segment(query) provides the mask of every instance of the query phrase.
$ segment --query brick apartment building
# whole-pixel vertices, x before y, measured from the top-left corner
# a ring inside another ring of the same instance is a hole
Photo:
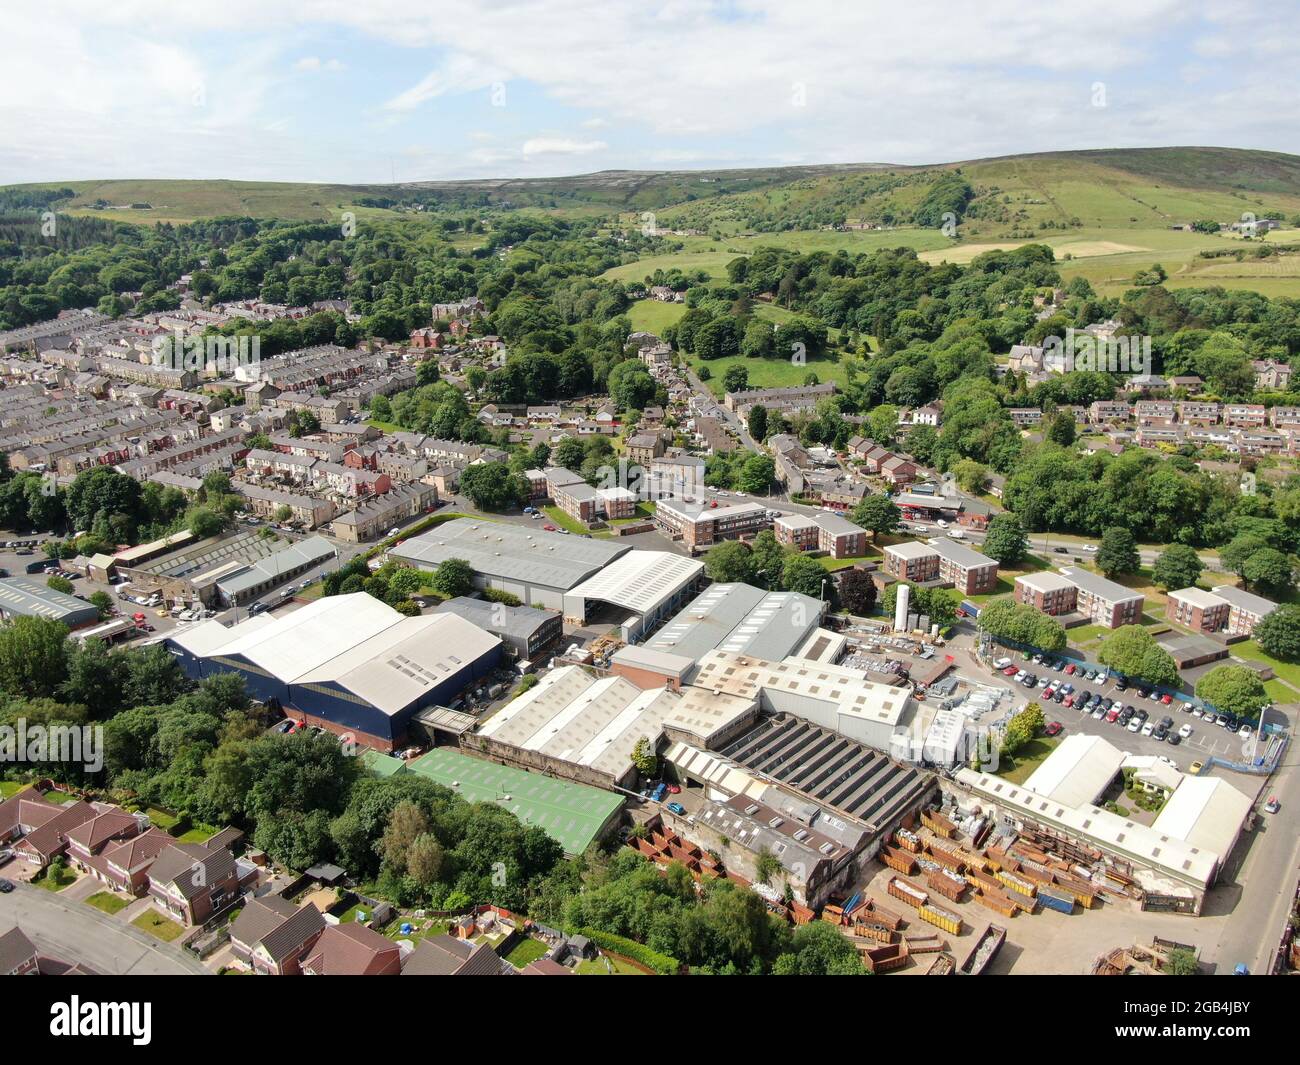
[[[775,519],[773,525],[775,536],[779,543],[804,551],[825,551],[834,559],[859,557],[865,553],[867,540],[866,531],[838,515],[822,514],[811,515],[797,514],[787,514]]]
[[[886,573],[898,579],[916,583],[939,581],[950,584],[964,595],[986,594],[996,589],[998,565],[996,561],[948,538],[943,537],[927,542],[908,542],[887,546],[884,550],[884,566]]]
[[[765,507],[757,503],[741,503],[722,506],[692,502],[678,499],[669,499],[658,501],[654,521],[661,531],[673,538],[680,537],[684,545],[692,550],[725,540],[751,536],[772,524]]]
[[[1078,612],[1094,623],[1110,629],[1140,622],[1144,601],[1140,594],[1090,571],[1073,568],[1064,568],[1057,572],[1043,572],[1026,574],[1016,578],[1014,592],[1015,600],[1053,616]]]
[[[1203,633],[1222,632],[1230,636],[1250,636],[1261,619],[1277,609],[1277,603],[1241,589],[1228,585],[1208,591],[1193,587],[1169,592],[1166,617],[1173,622]]]

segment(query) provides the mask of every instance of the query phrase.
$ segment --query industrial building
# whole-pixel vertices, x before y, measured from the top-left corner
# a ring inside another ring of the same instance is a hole
[[[159,593],[169,603],[231,606],[245,603],[300,575],[323,565],[337,555],[333,545],[317,535],[295,543],[261,536],[256,531],[238,530],[196,541],[188,536],[176,545],[164,540],[138,556],[124,551],[115,557],[114,569],[139,594]]]
[[[1123,767],[1133,761],[1099,736],[1072,735],[1060,744],[1022,785],[972,769],[958,769],[951,783],[945,785],[963,810],[979,809],[1061,851],[1075,861],[1109,871],[1141,888],[1147,908],[1199,913],[1207,890],[1212,886],[1235,845],[1252,807],[1250,798],[1219,777],[1191,777],[1173,770],[1161,788],[1172,793],[1150,826],[1097,806]]]
[[[502,640],[506,652],[521,660],[532,660],[541,655],[558,642],[564,632],[560,613],[534,607],[514,606],[466,597],[457,597],[439,604],[434,613],[451,613],[459,615]]]
[[[648,640],[646,646],[657,651],[679,655],[696,662],[709,652],[717,648],[772,661],[791,656],[817,629],[826,607],[822,602],[795,592],[769,592],[744,583],[710,585]]]
[[[291,716],[337,733],[351,732],[361,744],[389,751],[405,738],[410,719],[425,707],[450,705],[464,689],[489,673],[500,660],[502,641],[452,613],[408,618],[365,592],[321,598],[281,617],[259,614],[228,628],[213,619],[170,634],[164,642],[188,676],[195,679],[226,672],[241,674],[251,697],[280,706]]]
[[[8,620],[17,617],[37,617],[60,621],[71,629],[77,629],[96,624],[99,620],[99,609],[85,600],[50,588],[42,581],[26,577],[0,578],[0,617]]]
[[[389,550],[388,557],[422,569],[431,569],[450,558],[464,559],[475,571],[477,588],[493,588],[513,594],[525,604],[563,611],[566,604],[566,593],[632,551],[632,547],[606,541],[542,531],[528,527],[474,518],[457,518],[411,538]]]
[[[564,619],[575,625],[599,624],[608,621],[619,625],[621,638],[628,643],[638,641],[671,614],[676,613],[704,582],[704,567],[702,563],[671,552],[638,550],[621,555],[607,564],[592,576],[566,591],[563,598]]]
[[[689,687],[680,694],[662,687],[643,689],[621,676],[598,678],[574,665],[553,669],[542,681],[491,717],[474,736],[466,737],[461,744],[488,757],[603,787],[634,784],[637,775],[631,754],[642,738],[653,747],[668,733],[687,736],[707,745],[757,716],[754,700],[723,696]]]

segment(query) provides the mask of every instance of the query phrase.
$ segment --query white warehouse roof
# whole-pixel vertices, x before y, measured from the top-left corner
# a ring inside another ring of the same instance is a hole
[[[1189,843],[1211,850],[1225,858],[1231,852],[1252,804],[1251,799],[1221,778],[1185,776],[1153,823],[1154,830],[1185,840]]]
[[[1079,733],[1070,733],[1024,782],[1024,787],[1056,802],[1074,806],[1093,804],[1120,769],[1126,755],[1101,737]]]
[[[596,574],[567,592],[566,597],[604,601],[642,615],[651,613],[696,578],[704,569],[703,563],[669,552],[636,550],[626,554],[607,564]]]

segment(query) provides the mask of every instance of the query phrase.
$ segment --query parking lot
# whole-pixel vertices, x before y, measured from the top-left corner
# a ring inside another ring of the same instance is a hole
[[[1199,713],[1178,699],[1167,705],[1152,697],[1142,699],[1137,686],[1131,685],[1124,691],[1119,690],[1117,678],[1109,678],[1102,682],[1091,681],[1038,664],[1005,650],[994,658],[1000,662],[1004,657],[1019,670],[1023,669],[1049,681],[1073,684],[1075,694],[1084,690],[1148,713],[1147,723],[1155,724],[1165,717],[1172,718],[1174,733],[1188,725],[1190,734],[1175,745],[1107,720],[1105,715],[1098,717],[1096,711],[1040,699],[1044,689],[1036,686],[1032,692],[1019,684],[1014,685],[1022,693],[1021,698],[1038,700],[1047,723],[1057,722],[1063,726],[1063,733],[1074,732],[1101,736],[1117,747],[1134,754],[1161,756],[1171,759],[1184,771],[1194,760],[1207,761],[1210,755],[1242,762],[1254,752],[1255,737],[1238,735],[1217,724],[1205,724]],[[1236,776],[1232,771],[1216,768],[1214,772]],[[1013,680],[999,671],[997,676],[1008,683]]]

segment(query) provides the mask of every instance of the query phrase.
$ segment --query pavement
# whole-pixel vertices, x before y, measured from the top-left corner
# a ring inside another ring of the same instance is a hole
[[[42,889],[19,883],[13,893],[0,895],[0,931],[19,926],[43,953],[67,962],[80,962],[101,973],[109,975],[202,975],[208,973],[203,964],[173,945],[162,943],[146,933],[122,922],[119,916],[110,916],[83,903],[67,900]]]

